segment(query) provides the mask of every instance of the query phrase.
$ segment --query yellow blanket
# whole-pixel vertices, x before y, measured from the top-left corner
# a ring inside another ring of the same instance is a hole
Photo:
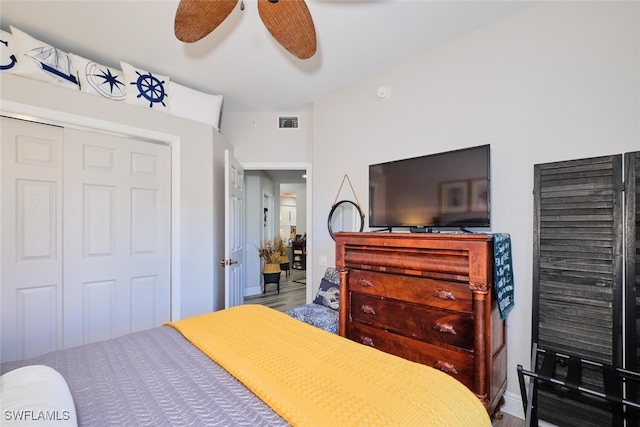
[[[277,311],[259,305],[245,305],[169,323],[187,339],[239,380],[293,426],[453,426],[470,427],[491,425],[487,412],[478,399],[462,383],[439,371],[362,345],[303,323]]]

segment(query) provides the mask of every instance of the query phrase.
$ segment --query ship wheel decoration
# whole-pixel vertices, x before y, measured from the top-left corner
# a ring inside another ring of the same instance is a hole
[[[164,83],[166,82],[160,80],[151,73],[145,74],[141,74],[140,72],[136,71],[139,77],[135,82],[131,82],[132,85],[136,85],[138,92],[137,98],[143,97],[150,102],[148,107],[153,108],[153,104],[160,103],[165,107],[164,99],[167,95],[164,88]]]

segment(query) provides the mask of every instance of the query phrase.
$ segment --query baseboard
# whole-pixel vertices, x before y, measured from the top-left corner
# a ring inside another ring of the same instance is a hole
[[[252,287],[245,289],[245,296],[251,296],[258,295],[262,293],[262,288],[259,286],[255,286],[253,287]]]
[[[512,393],[507,391],[504,395],[505,402],[501,409],[503,412],[516,417],[524,420],[524,412],[523,407],[522,400],[519,394]]]
[[[504,396],[505,400],[505,404],[501,408],[502,412],[521,419],[524,420],[524,411],[521,396],[517,394],[509,392],[505,392]],[[541,427],[556,427],[555,425],[544,421],[539,419],[538,425]]]

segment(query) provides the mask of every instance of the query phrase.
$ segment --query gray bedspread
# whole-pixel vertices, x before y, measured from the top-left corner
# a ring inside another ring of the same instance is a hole
[[[110,340],[50,353],[46,355],[24,361],[3,363],[0,367],[1,374],[22,366],[38,364],[48,365],[61,373],[69,385],[75,404],[79,424],[87,426],[162,426],[166,425],[181,426],[279,426],[289,424],[242,384],[185,339],[173,327],[163,326]]]

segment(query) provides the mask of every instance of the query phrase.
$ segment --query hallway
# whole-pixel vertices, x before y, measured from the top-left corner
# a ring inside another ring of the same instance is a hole
[[[304,281],[306,276],[306,270],[299,270],[291,269],[289,277],[285,277],[285,272],[281,272],[280,285],[280,292],[278,295],[276,284],[270,283],[266,285],[266,292],[258,295],[248,296],[244,298],[245,304],[261,304],[280,311],[285,311],[290,308],[297,306],[306,304],[306,284],[298,281]]]

